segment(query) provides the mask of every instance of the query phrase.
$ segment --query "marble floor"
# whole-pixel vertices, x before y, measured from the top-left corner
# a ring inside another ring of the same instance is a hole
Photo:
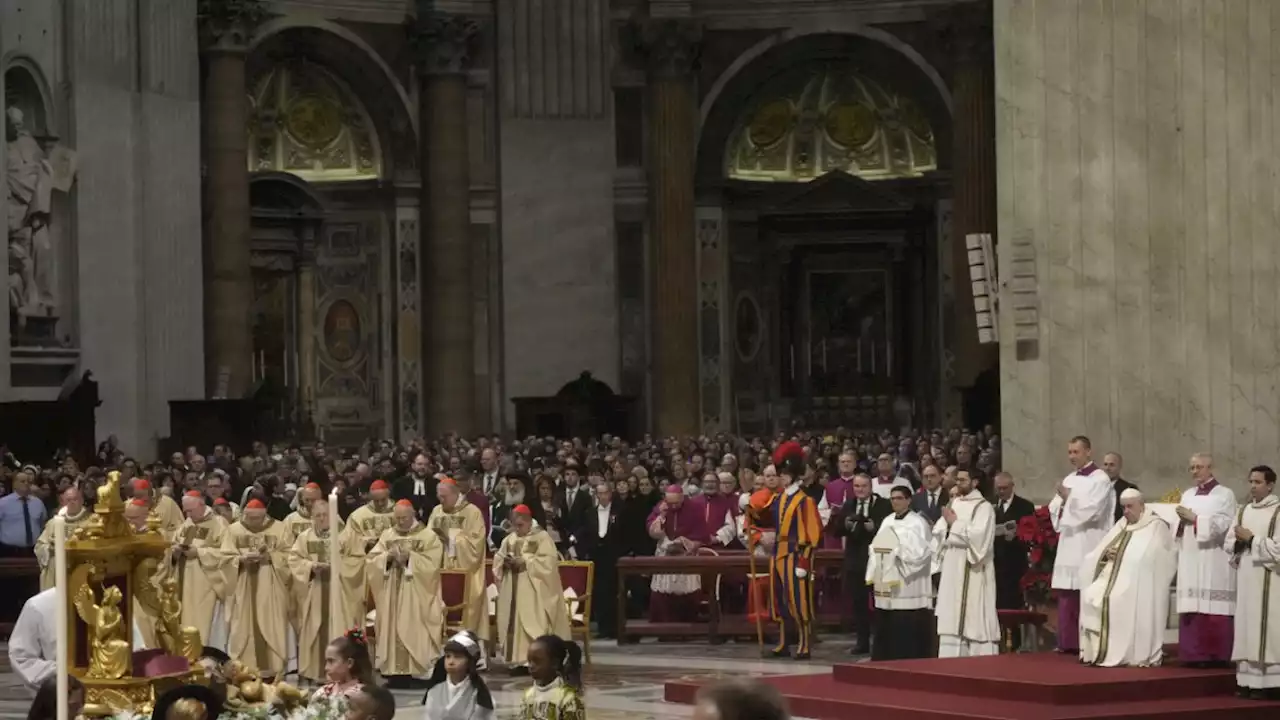
[[[587,703],[589,720],[678,720],[692,715],[688,706],[665,703],[662,699],[664,682],[678,678],[712,679],[716,678],[828,672],[834,663],[851,661],[848,644],[832,639],[815,646],[814,659],[802,662],[787,660],[762,660],[755,643],[729,643],[722,645],[647,642],[619,647],[614,642],[598,641],[592,644],[592,662],[586,670]],[[31,697],[16,675],[8,669],[6,653],[0,663],[0,720],[19,720],[26,717]],[[498,710],[498,720],[512,720],[517,717],[521,695],[531,682],[526,678],[510,678],[504,672],[492,671],[487,676]],[[421,715],[421,691],[394,691],[400,706],[398,717],[411,718]]]

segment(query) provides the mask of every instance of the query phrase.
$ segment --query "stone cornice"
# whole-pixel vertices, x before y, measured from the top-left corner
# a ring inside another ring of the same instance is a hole
[[[702,45],[702,26],[696,22],[671,18],[654,19],[646,18],[631,21],[622,27],[622,48],[637,64],[643,66],[651,76],[668,78],[687,77],[697,68]]]
[[[474,58],[479,27],[477,21],[465,16],[434,11],[420,12],[417,16],[406,21],[406,28],[415,62],[420,72],[426,74],[462,74],[468,71]]]

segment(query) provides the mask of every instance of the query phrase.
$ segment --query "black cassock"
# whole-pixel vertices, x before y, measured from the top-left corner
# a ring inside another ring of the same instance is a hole
[[[996,573],[996,608],[1001,609],[1022,609],[1026,606],[1020,583],[1028,567],[1027,549],[1024,543],[1016,539],[1005,539],[997,535],[994,541],[994,561]],[[1021,518],[1034,514],[1035,510],[1034,506],[1029,500],[1015,495],[1005,509],[1005,503],[998,500],[995,504],[995,521],[999,527],[1011,521],[1015,527]]]

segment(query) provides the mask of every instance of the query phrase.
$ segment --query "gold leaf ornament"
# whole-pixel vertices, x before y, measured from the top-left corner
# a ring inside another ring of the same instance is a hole
[[[845,149],[856,149],[862,147],[872,140],[876,131],[877,121],[875,111],[864,104],[839,104],[827,109],[824,120],[824,130],[831,141]]]
[[[758,148],[768,148],[780,142],[792,128],[794,123],[794,113],[790,102],[780,99],[761,106],[752,120],[748,129],[748,136],[751,143]]]

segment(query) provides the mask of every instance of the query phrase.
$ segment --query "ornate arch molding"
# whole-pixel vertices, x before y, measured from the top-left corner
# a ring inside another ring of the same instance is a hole
[[[854,63],[868,75],[879,79],[918,104],[937,138],[937,151],[940,167],[949,167],[951,151],[951,98],[938,73],[911,48],[885,32],[859,26],[856,33],[836,33],[796,27],[762,41],[742,55],[722,73],[703,100],[697,157],[697,180],[701,187],[723,186],[727,145],[743,114],[749,111],[759,88],[799,65],[832,62]]]
[[[246,71],[251,80],[261,77],[274,67],[291,62],[303,61],[322,67],[348,88],[367,114],[377,134],[383,179],[393,180],[404,171],[417,171],[418,145],[413,118],[409,112],[408,96],[391,71],[368,45],[347,29],[325,22],[304,23],[292,18],[280,18],[262,25],[250,49]]]
[[[26,125],[35,135],[61,135],[59,123],[60,114],[47,80],[38,64],[31,58],[23,54],[14,53],[5,57],[3,61],[5,88],[4,107],[9,107],[21,96],[26,102],[17,102],[18,107],[24,111]],[[9,81],[11,71],[16,73],[25,80],[19,87],[12,87]],[[36,111],[38,117],[30,117],[32,110]],[[30,104],[38,102],[38,108]]]

